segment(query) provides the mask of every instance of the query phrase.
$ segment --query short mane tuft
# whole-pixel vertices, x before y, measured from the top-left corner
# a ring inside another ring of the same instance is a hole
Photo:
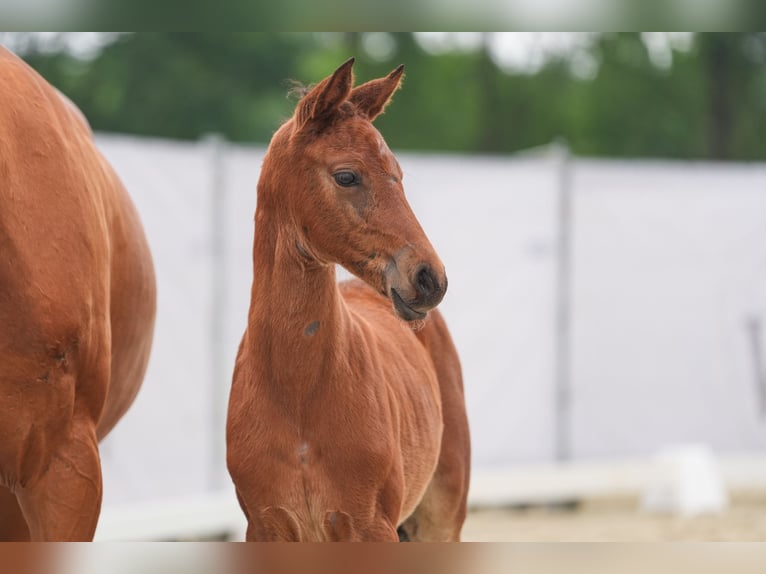
[[[286,81],[289,87],[287,95],[287,99],[292,99],[299,100],[306,96],[313,88],[316,84],[307,85],[297,80],[290,79]]]

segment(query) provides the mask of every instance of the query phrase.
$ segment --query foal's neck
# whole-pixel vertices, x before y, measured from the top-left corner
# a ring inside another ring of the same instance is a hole
[[[348,324],[348,313],[337,286],[334,265],[321,263],[311,257],[299,245],[298,233],[272,208],[259,206],[256,211],[256,218],[253,253],[254,271],[248,327],[251,350],[262,362],[258,369],[268,370],[268,378],[282,385],[308,385],[335,354]]]

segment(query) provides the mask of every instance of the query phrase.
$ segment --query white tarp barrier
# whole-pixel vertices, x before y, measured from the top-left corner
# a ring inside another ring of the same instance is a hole
[[[721,452],[760,451],[766,447],[766,413],[761,413],[748,320],[766,321],[766,167],[761,165],[643,162],[611,162],[577,161],[574,174],[573,390],[574,394],[572,440],[575,458],[651,454],[665,443],[706,443]],[[761,345],[760,352],[766,359],[766,348]]]
[[[211,373],[208,321],[211,314],[210,206],[212,201],[210,151],[202,145],[118,137],[98,137],[99,146],[118,172],[140,212],[154,259],[158,290],[158,313],[152,354],[146,380],[134,404],[101,447],[104,478],[104,506],[114,502],[133,502],[173,496],[190,496],[207,490],[212,462],[210,417]]]
[[[752,353],[743,321],[746,316],[766,318],[766,166],[584,161],[574,160],[573,164],[572,414],[571,441],[574,458],[652,453],[668,442],[707,442],[727,452],[752,451],[766,447],[766,422],[759,416]],[[159,307],[155,344],[147,378],[134,406],[103,445],[104,506],[188,496],[229,486],[224,460],[223,412],[236,350],[245,325],[252,274],[251,250],[257,179],[264,149],[224,144],[218,164],[213,142],[188,143],[99,135],[99,144],[130,190],[143,219],[158,271]],[[559,165],[552,157],[490,158],[399,154],[409,201],[447,267],[451,287],[441,307],[462,357],[476,470],[552,461],[554,455],[555,299]],[[223,258],[214,254],[213,206],[223,201]],[[214,310],[221,312],[221,340],[210,341]],[[214,301],[215,284],[224,290],[220,301]],[[221,350],[219,373],[212,353]]]
[[[447,269],[449,288],[441,307],[461,356],[472,437],[473,465],[484,466],[550,459],[553,451],[553,318],[557,166],[550,160],[520,160],[448,157],[404,156],[400,158],[405,175],[404,182],[410,202]]]

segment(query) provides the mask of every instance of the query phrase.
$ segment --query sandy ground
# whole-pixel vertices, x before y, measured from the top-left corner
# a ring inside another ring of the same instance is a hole
[[[669,541],[766,541],[766,492],[738,493],[732,497],[730,509],[724,514],[715,516],[682,517],[644,513],[639,510],[638,500],[625,499],[594,500],[581,503],[575,508],[484,509],[471,511],[463,529],[463,541],[609,541],[632,542]]]

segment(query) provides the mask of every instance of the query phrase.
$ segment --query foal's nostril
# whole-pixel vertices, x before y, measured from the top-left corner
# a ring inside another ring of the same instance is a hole
[[[416,280],[416,284],[418,292],[424,298],[430,298],[438,288],[438,283],[429,267],[425,266],[417,273]]]

